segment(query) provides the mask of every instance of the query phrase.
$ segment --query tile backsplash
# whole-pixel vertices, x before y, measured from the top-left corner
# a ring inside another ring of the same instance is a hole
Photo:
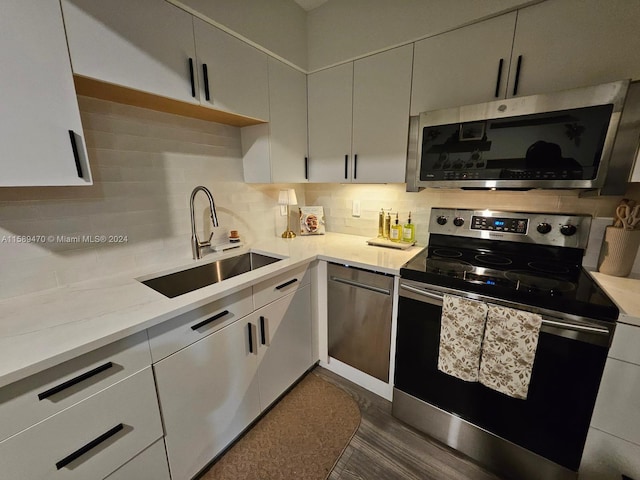
[[[285,218],[279,216],[277,202],[280,188],[295,187],[300,201],[304,203],[304,190],[298,185],[250,185],[243,182],[240,130],[235,127],[187,118],[85,97],[78,97],[94,183],[89,187],[0,188],[0,297],[5,298],[117,273],[133,267],[148,267],[152,273],[154,266],[168,261],[191,262],[189,198],[194,186],[203,185],[210,189],[214,198],[220,226],[212,229],[205,194],[196,195],[196,223],[200,239],[206,238],[214,230],[213,243],[226,242],[229,229],[235,229],[247,241],[284,230]],[[16,243],[25,236],[54,237],[52,241],[29,243]],[[114,243],[89,243],[85,236],[113,236]]]
[[[230,229],[239,230],[241,237],[248,242],[261,237],[279,235],[284,229],[286,218],[279,215],[278,194],[281,188],[295,188],[300,204],[324,206],[327,231],[376,237],[379,208],[397,210],[403,223],[411,210],[418,244],[426,244],[428,215],[431,207],[484,208],[509,210],[581,213],[610,218],[620,197],[580,197],[573,191],[481,192],[430,189],[417,193],[407,193],[403,184],[375,185],[321,184],[273,185],[245,184],[243,178],[239,128],[83,97],[78,97],[94,182],[90,187],[0,188],[0,299],[61,286],[80,281],[116,274],[134,267],[148,268],[149,274],[167,261],[187,263],[191,262],[189,198],[194,186],[204,185],[212,191],[220,224],[214,231],[214,243],[223,243]],[[196,196],[196,222],[201,239],[212,231],[205,195]],[[30,243],[16,242],[26,236],[54,237],[53,241]],[[112,243],[90,243],[84,236],[113,236]],[[640,201],[640,185],[634,185],[626,195]],[[353,200],[360,201],[361,217],[352,217]]]

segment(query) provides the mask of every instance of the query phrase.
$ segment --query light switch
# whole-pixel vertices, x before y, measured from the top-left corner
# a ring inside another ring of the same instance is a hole
[[[359,200],[353,200],[352,203],[352,216],[355,217],[360,217],[361,213],[360,202]]]

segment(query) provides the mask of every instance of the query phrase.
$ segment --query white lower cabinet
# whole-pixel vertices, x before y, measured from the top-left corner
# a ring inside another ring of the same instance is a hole
[[[160,439],[110,475],[105,480],[170,480],[170,476],[167,463],[164,441]]]
[[[633,479],[640,479],[640,402],[640,355],[637,346],[640,342],[640,327],[618,323],[603,374],[579,471],[579,480],[620,480],[623,474]]]
[[[163,436],[162,428],[151,367],[147,367],[137,373],[1,442],[0,447],[1,477],[9,479],[76,479],[80,480],[104,478]]]
[[[163,359],[154,365],[157,389],[164,423],[166,448],[172,480],[191,479],[223,450],[312,365],[310,287],[307,283],[269,303],[243,318],[228,325]]]
[[[306,285],[295,292],[284,297],[254,312],[259,333],[259,366],[258,370],[260,399],[261,406],[263,410],[269,406],[311,366],[312,362],[311,343],[310,286]]]
[[[246,317],[173,354],[154,365],[158,394],[164,422],[166,447],[172,479],[177,480],[192,478],[246,427],[260,412],[257,372],[256,326]]]

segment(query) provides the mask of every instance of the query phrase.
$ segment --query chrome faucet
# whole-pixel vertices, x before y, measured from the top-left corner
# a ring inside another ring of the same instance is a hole
[[[196,233],[194,209],[194,199],[198,191],[203,191],[208,198],[210,204],[211,214],[211,219],[214,227],[218,227],[218,221],[213,197],[210,191],[205,186],[196,186],[192,192],[190,200],[191,231],[192,232],[191,241],[193,259],[198,259],[202,258],[201,249],[211,245],[211,240],[213,236],[213,231],[208,240],[204,242],[200,242]]]

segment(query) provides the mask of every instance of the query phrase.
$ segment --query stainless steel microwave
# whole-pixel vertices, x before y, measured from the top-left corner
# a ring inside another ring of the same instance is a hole
[[[407,173],[407,191],[414,191],[426,187],[441,187],[471,189],[506,189],[523,190],[537,188],[580,189],[598,189],[604,186],[610,169],[617,170],[611,159],[630,83],[626,80],[590,87],[580,88],[547,94],[513,98],[481,104],[425,112],[411,119]],[[624,147],[628,150],[636,148],[638,138],[635,132],[635,144]],[[618,182],[626,185],[627,177]],[[632,134],[629,143],[633,144],[634,139]]]

